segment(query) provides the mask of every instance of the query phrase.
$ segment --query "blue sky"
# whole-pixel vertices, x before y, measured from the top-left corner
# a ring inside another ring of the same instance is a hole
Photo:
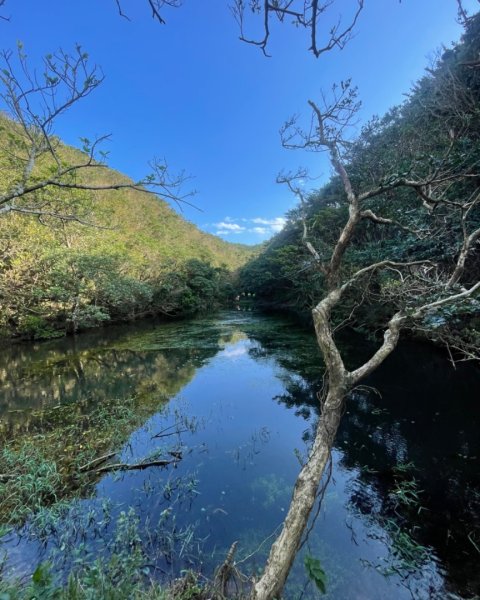
[[[184,207],[183,216],[205,230],[235,242],[258,243],[282,227],[284,213],[296,203],[287,190],[274,183],[278,171],[305,166],[318,178],[317,185],[329,178],[330,168],[324,156],[288,151],[280,147],[278,129],[294,113],[307,114],[306,99],[318,97],[320,89],[328,89],[334,82],[351,77],[359,89],[363,105],[361,116],[364,120],[400,102],[442,43],[448,44],[460,37],[461,28],[456,22],[456,1],[448,0],[367,0],[353,39],[343,51],[334,51],[316,59],[307,50],[308,40],[303,32],[285,25],[273,29],[270,50],[272,58],[265,58],[259,50],[238,41],[238,29],[228,8],[228,0],[185,0],[181,8],[164,11],[168,23],[162,26],[152,20],[144,0],[122,0],[129,21],[118,16],[114,0],[84,0],[80,3],[61,0],[6,0],[11,22],[0,21],[1,48],[13,48],[20,39],[34,64],[43,55],[58,48],[71,49],[78,41],[102,69],[106,77],[101,87],[59,119],[55,132],[70,144],[79,146],[78,138],[111,133],[109,165],[139,180],[148,170],[148,162],[153,156],[165,157],[173,170],[184,170],[194,177],[191,184],[198,192],[193,202],[200,210]],[[345,14],[352,8],[353,0],[337,0],[337,4]],[[478,8],[476,0],[465,0],[466,8]]]

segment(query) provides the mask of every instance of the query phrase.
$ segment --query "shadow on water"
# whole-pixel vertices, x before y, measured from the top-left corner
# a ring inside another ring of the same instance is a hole
[[[117,458],[130,464],[146,457],[182,456],[166,469],[155,468],[98,476],[91,498],[87,496],[45,511],[2,539],[1,547],[7,554],[5,574],[26,574],[39,560],[52,560],[58,573],[65,573],[79,561],[118,551],[120,522],[123,531],[137,530],[154,577],[175,575],[183,568],[195,567],[209,576],[233,541],[239,540],[239,560],[246,571],[262,567],[274,532],[283,520],[301,458],[306,454],[318,414],[317,394],[322,384],[321,358],[313,335],[282,318],[228,313],[221,316],[187,322],[162,324],[152,322],[113,328],[72,339],[27,346],[16,346],[1,353],[0,433],[6,438],[42,432],[44,411],[58,405],[79,408],[86,414],[102,403],[135,395],[149,405],[144,424],[133,432]],[[349,399],[333,455],[333,473],[317,519],[288,582],[287,599],[316,597],[302,564],[305,553],[319,558],[327,574],[327,598],[445,598],[449,592],[468,599],[480,591],[476,566],[480,557],[478,371],[466,364],[454,371],[442,355],[422,344],[405,343],[366,384],[377,389],[361,388]],[[350,349],[349,360],[355,362],[355,353]]]

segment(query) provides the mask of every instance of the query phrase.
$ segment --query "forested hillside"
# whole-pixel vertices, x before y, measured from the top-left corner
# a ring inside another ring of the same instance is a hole
[[[223,303],[232,296],[232,273],[252,255],[253,249],[239,244],[230,244],[203,232],[180,216],[165,202],[150,194],[131,189],[100,191],[50,188],[37,193],[34,202],[48,212],[75,216],[72,220],[46,216],[30,216],[12,212],[0,216],[0,330],[3,335],[31,338],[45,338],[96,326],[109,321],[129,320],[147,314],[190,315]],[[1,191],[11,188],[19,177],[18,168],[19,161],[12,156],[12,147],[21,153],[21,139],[13,123],[3,116],[0,121]],[[127,178],[102,166],[82,174],[83,181],[99,184],[130,182]],[[61,145],[61,155],[66,165],[81,158],[81,151]],[[38,179],[48,171],[49,162],[45,159],[36,166]]]
[[[342,153],[352,184],[359,193],[377,186],[386,191],[367,201],[364,206],[372,218],[363,218],[345,255],[344,268],[346,273],[387,258],[398,261],[429,260],[444,267],[445,272],[452,269],[464,249],[465,256],[451,283],[467,287],[478,280],[480,272],[478,233],[480,222],[480,14],[468,20],[463,38],[453,48],[443,49],[435,63],[412,88],[404,103],[391,109],[385,116],[373,118],[361,131],[357,139],[343,143]],[[259,256],[243,268],[240,276],[244,291],[255,292],[260,305],[293,312],[308,320],[311,310],[325,292],[325,277],[305,242],[310,241],[321,261],[328,257],[348,217],[349,207],[341,179],[335,174],[321,189],[304,197],[303,202],[288,214],[288,222],[284,230],[274,237]],[[369,332],[384,324],[402,293],[402,286],[386,275],[373,272],[367,285],[353,286],[342,300],[343,309],[336,314],[337,321]],[[477,334],[474,330],[478,323],[478,305],[474,301],[458,310],[452,306],[433,322],[427,333],[440,338],[445,327],[469,328],[468,336],[475,346]],[[441,201],[430,202],[428,186],[424,190],[404,185],[409,178],[419,180],[436,180],[441,186]],[[434,292],[432,285],[423,287],[417,282],[419,295],[426,297]]]

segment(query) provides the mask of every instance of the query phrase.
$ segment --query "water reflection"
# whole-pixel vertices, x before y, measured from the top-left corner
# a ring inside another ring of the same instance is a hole
[[[88,333],[78,337],[31,345],[15,345],[3,348],[0,372],[0,434],[7,436],[35,429],[41,419],[41,412],[54,406],[68,404],[87,408],[113,398],[121,399],[133,395],[171,398],[194,376],[196,369],[228,343],[234,341],[241,332],[229,332],[216,327],[214,322],[210,322],[207,337],[200,323],[192,324],[186,329],[182,323],[163,324],[157,330],[154,323],[115,327],[99,332]]]
[[[340,464],[351,472],[358,471],[350,486],[350,505],[353,510],[384,525],[394,520],[412,535],[412,542],[432,550],[438,568],[432,569],[445,578],[447,591],[469,598],[480,593],[480,575],[477,569],[480,551],[480,413],[478,404],[480,371],[474,364],[459,364],[454,368],[440,351],[420,343],[404,342],[379,370],[366,381],[365,385],[353,392],[348,400],[336,444],[341,453]],[[277,398],[298,415],[308,419],[312,411],[319,413],[315,392],[322,383],[300,368],[301,379],[289,372],[285,379],[285,392]],[[406,489],[414,480],[419,500],[406,512],[398,507],[394,497]],[[434,589],[413,587],[414,597],[435,597]],[[409,474],[400,477],[394,472],[398,465],[410,465]],[[310,439],[314,429],[305,430],[304,439]],[[350,360],[355,362],[355,353],[350,349]],[[392,539],[387,536],[387,542],[392,548]],[[282,363],[282,355],[276,357]]]
[[[322,383],[321,361],[314,337],[283,319],[237,314],[185,323],[161,324],[150,323],[118,328],[32,347],[20,346],[3,353],[0,371],[3,386],[0,411],[4,436],[42,428],[41,407],[71,403],[85,411],[102,400],[136,395],[147,398],[172,398],[166,410],[158,412],[153,401],[151,417],[133,434],[118,459],[131,463],[155,452],[181,451],[183,460],[175,467],[105,475],[95,487],[95,498],[80,500],[70,506],[52,531],[47,520],[22,531],[3,546],[10,550],[10,565],[21,572],[57,549],[57,568],[67,568],[74,556],[64,549],[77,550],[80,530],[84,554],[109,550],[116,522],[129,507],[135,507],[152,568],[159,573],[173,573],[192,564],[209,574],[234,540],[239,539],[240,559],[254,553],[244,567],[262,566],[271,540],[261,545],[283,520],[301,457],[307,450],[318,413],[317,395]],[[475,567],[479,534],[478,455],[478,372],[465,366],[455,373],[442,356],[419,344],[405,344],[366,385],[377,388],[382,397],[367,387],[356,391],[349,400],[334,454],[334,474],[318,517],[304,551],[320,558],[328,576],[328,598],[444,598],[448,590],[468,597],[480,591]],[[397,486],[416,478],[422,510],[397,508],[391,497]],[[308,588],[301,557],[289,580],[287,598],[315,597],[314,589]],[[396,525],[409,534],[412,542],[428,550],[410,565],[403,562]],[[164,439],[154,436],[174,425],[180,433]],[[414,470],[400,477],[394,468],[412,462]]]

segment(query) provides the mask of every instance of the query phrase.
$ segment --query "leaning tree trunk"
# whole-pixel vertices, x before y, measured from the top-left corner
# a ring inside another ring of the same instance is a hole
[[[329,459],[331,447],[340,422],[343,392],[336,389],[330,388],[324,404],[321,418],[317,427],[315,439],[308,459],[300,472],[295,485],[288,513],[283,525],[282,531],[272,546],[267,564],[262,576],[252,589],[252,598],[256,600],[271,600],[280,596],[299,547],[310,514],[315,502],[321,478]]]
[[[307,461],[300,472],[295,485],[291,502],[281,533],[272,546],[263,575],[253,587],[251,595],[252,600],[272,600],[280,596],[299,547],[311,512],[314,505],[321,479],[329,459],[331,450],[341,418],[343,401],[348,390],[349,379],[339,352],[334,342],[330,324],[330,311],[341,296],[341,290],[332,290],[317,306],[313,311],[313,316],[317,339],[324,358],[328,377],[328,390],[322,410],[313,445]]]

